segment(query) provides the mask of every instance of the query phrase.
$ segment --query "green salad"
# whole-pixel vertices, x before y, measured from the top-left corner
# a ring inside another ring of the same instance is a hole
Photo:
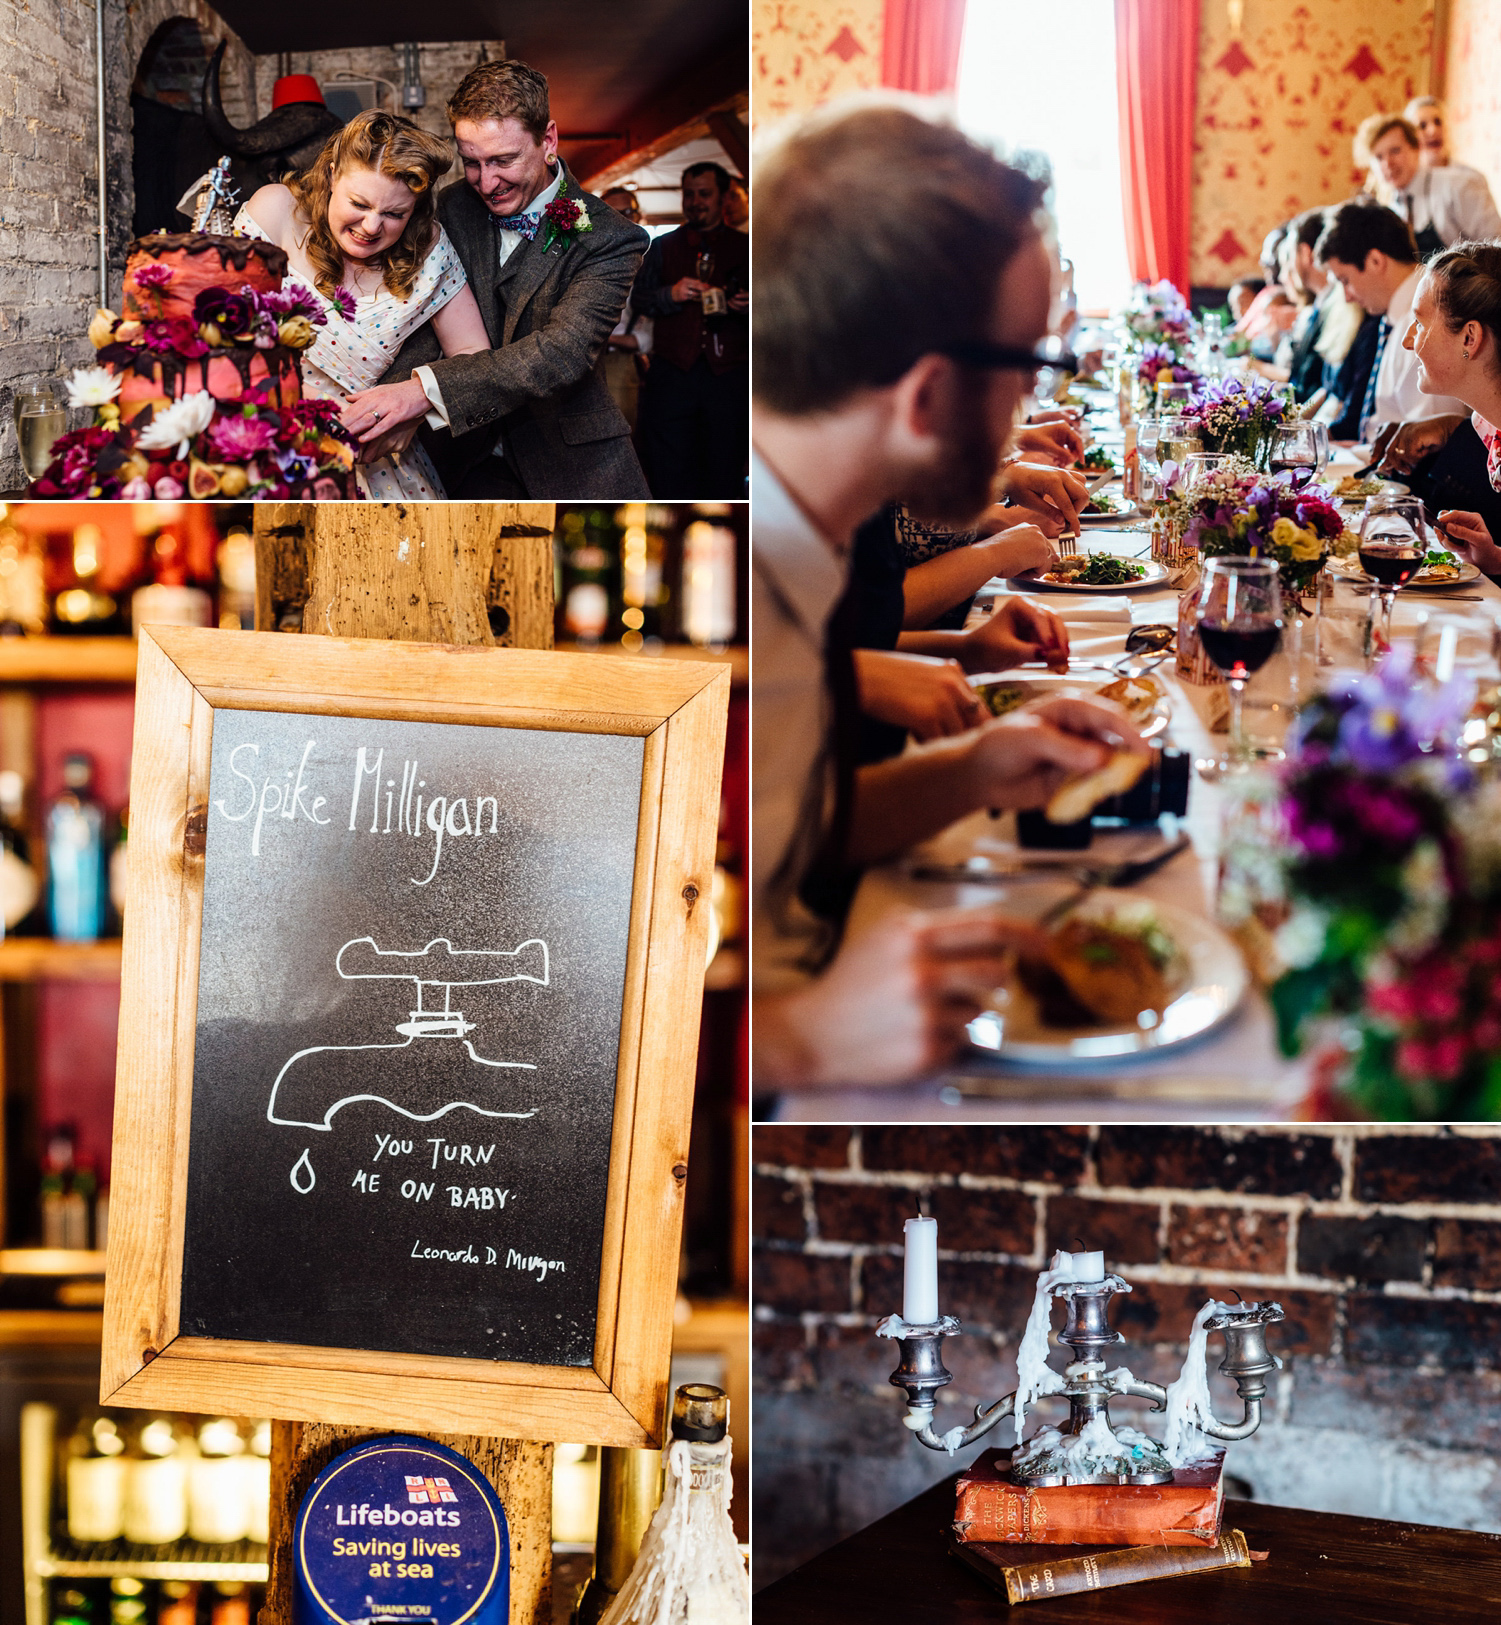
[[[1044,574],[1040,579],[1055,584],[1090,586],[1109,586],[1125,584],[1142,578],[1146,573],[1146,567],[1138,562],[1109,555],[1096,554],[1087,556],[1075,555],[1059,558],[1053,570]]]
[[[1113,473],[1118,472],[1118,467],[1108,450],[1100,446],[1092,446],[1076,461],[1076,467],[1097,472],[1107,470]]]

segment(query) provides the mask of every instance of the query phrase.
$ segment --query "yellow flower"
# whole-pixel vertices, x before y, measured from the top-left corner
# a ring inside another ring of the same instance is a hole
[[[1171,383],[1175,382],[1173,366],[1168,366],[1160,367],[1155,378],[1157,383]]]
[[[1290,549],[1294,560],[1298,562],[1310,562],[1320,559],[1323,554],[1323,543],[1315,531],[1309,528],[1298,530]]]
[[[96,351],[113,341],[118,317],[109,309],[101,307],[97,309],[89,324],[88,337]]]
[[[314,343],[317,335],[314,327],[307,317],[299,315],[290,317],[278,325],[278,339],[280,343],[291,348],[302,349],[309,347]]]
[[[1283,516],[1278,518],[1272,526],[1271,539],[1274,545],[1290,549],[1299,533],[1298,528],[1290,518]]]
[[[1359,537],[1357,533],[1346,529],[1334,540],[1333,551],[1336,555],[1344,557],[1350,556],[1358,552],[1359,546]]]

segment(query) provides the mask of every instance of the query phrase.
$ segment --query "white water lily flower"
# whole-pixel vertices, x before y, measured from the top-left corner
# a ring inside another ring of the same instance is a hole
[[[121,380],[103,366],[75,368],[68,384],[68,400],[70,407],[98,407],[113,401],[120,392]]]
[[[175,447],[175,456],[180,459],[188,457],[190,441],[205,430],[213,420],[216,404],[212,395],[204,390],[183,397],[155,414],[153,420],[139,435],[137,444],[140,449],[165,451]]]

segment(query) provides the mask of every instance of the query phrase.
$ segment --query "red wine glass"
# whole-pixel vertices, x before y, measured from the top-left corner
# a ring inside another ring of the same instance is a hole
[[[1283,626],[1278,563],[1273,560],[1235,556],[1208,558],[1193,611],[1201,647],[1228,682],[1232,701],[1230,745],[1230,763],[1243,766],[1247,758],[1242,721],[1243,696],[1246,685],[1278,648]]]

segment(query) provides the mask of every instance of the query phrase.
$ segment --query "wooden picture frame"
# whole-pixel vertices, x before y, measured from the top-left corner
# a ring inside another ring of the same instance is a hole
[[[101,1390],[105,1404],[636,1447],[659,1446],[663,1433],[730,671],[704,662],[157,627],[140,634]],[[212,732],[219,708],[640,736],[644,754],[593,1366],[578,1368],[184,1336],[179,1328]]]

